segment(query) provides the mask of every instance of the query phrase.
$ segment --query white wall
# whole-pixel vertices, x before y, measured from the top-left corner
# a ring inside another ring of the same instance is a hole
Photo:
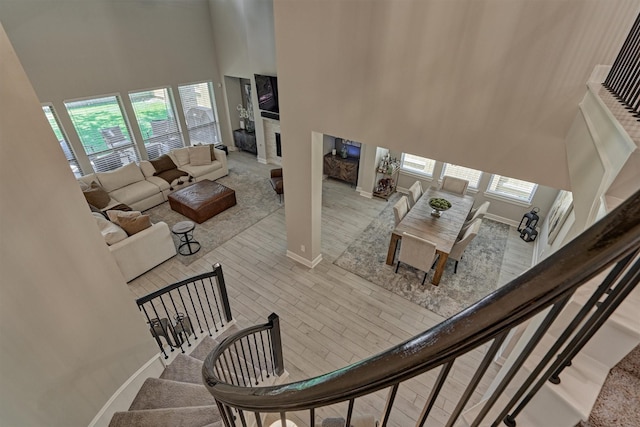
[[[101,235],[44,115],[37,97],[20,64],[4,31],[0,25],[0,55],[2,62],[0,73],[0,259],[0,399],[0,424],[8,426],[86,426],[118,387],[157,352],[157,348]]]
[[[252,92],[256,130],[256,136],[258,152],[257,156],[263,163],[267,160],[265,141],[265,124],[260,115],[254,78],[254,74],[277,75],[275,52],[273,9],[273,0],[209,0],[211,12],[211,21],[216,49],[216,55],[221,75],[233,77],[250,79],[252,83]],[[235,106],[229,102],[230,116],[232,117]],[[229,137],[232,136],[229,130]]]
[[[454,1],[419,0],[368,2],[274,0],[276,45],[283,133],[297,144],[283,158],[287,170],[287,206],[309,206],[314,177],[309,176],[311,156],[310,139],[313,131],[346,136],[351,139],[538,183],[553,188],[570,188],[564,140],[584,91],[584,86],[595,64],[612,62],[638,10],[638,2],[623,0],[602,0],[589,2],[561,1],[548,2],[477,0]],[[290,250],[299,252],[300,245],[313,248],[312,259],[320,247],[310,239],[319,225],[303,207],[298,213],[287,210],[287,230]]]

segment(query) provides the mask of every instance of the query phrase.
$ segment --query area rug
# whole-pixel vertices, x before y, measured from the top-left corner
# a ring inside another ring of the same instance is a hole
[[[185,265],[189,265],[220,245],[277,210],[283,207],[278,201],[278,197],[272,188],[267,177],[262,177],[239,168],[234,168],[229,170],[229,175],[215,181],[235,190],[237,204],[201,224],[196,224],[193,236],[201,245],[201,249],[194,255],[185,256],[178,254],[177,258]],[[188,220],[186,217],[172,210],[167,202],[144,212],[150,215],[152,222],[165,221],[171,229],[177,222]],[[176,246],[179,240],[176,235],[172,235]]]
[[[397,193],[390,199],[388,204],[353,243],[335,260],[334,264],[411,301],[424,307],[446,318],[450,317],[490,293],[498,287],[498,279],[507,241],[509,226],[495,221],[484,219],[477,236],[468,246],[458,267],[458,273],[454,274],[454,261],[449,259],[438,287],[429,283],[433,275],[433,269],[429,273],[425,286],[421,285],[424,272],[402,264],[397,274],[393,273],[396,267],[385,264],[391,233],[394,228],[393,204],[400,197]]]

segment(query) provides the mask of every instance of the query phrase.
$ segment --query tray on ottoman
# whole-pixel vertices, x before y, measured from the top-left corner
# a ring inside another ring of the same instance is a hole
[[[168,199],[171,209],[181,214],[198,223],[201,223],[236,204],[235,191],[225,186],[209,180],[203,180],[194,184],[169,194]]]

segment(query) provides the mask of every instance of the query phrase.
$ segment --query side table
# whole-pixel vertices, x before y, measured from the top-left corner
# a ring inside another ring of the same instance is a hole
[[[172,232],[177,235],[178,235],[180,240],[178,248],[178,252],[182,255],[187,256],[192,255],[196,253],[200,250],[201,246],[199,242],[194,239],[193,235],[193,231],[195,228],[195,223],[191,221],[182,221],[175,224],[172,228]],[[194,246],[195,250],[191,247]],[[185,251],[182,250],[186,247]]]
[[[224,151],[227,156],[228,156],[228,147],[226,145],[222,144],[218,144],[214,145],[214,148],[219,149]]]

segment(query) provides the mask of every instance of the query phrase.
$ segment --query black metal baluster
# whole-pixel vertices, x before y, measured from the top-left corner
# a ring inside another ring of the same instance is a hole
[[[493,406],[509,384],[548,329],[564,307],[568,301],[569,297],[565,297],[564,299],[554,304],[549,312],[545,317],[541,324],[526,345],[497,387],[485,404],[476,418],[472,423],[470,427],[477,427]]]
[[[310,411],[310,427],[316,426],[315,425],[315,408],[312,408],[308,411]]]
[[[203,314],[203,318],[205,322],[205,324],[207,328],[207,332],[208,332],[210,336],[212,336],[210,327],[207,320],[206,312],[204,308],[200,294],[200,293],[197,286],[197,282],[194,281],[193,284],[194,288],[201,310]]]
[[[636,19],[629,34],[623,43],[621,49],[616,57],[609,73],[605,80],[604,85],[607,86],[611,86],[612,82],[622,70],[621,63],[625,55],[629,48],[632,39],[630,35],[636,32],[640,26],[640,15]]]
[[[279,316],[273,313],[268,317],[269,322],[273,326],[268,330],[270,331],[269,335],[273,345],[272,350],[272,355],[275,369],[274,373],[279,376],[284,373],[284,365],[282,349],[282,343],[281,336],[280,323]]]
[[[187,343],[187,347],[192,347],[188,336],[187,331],[193,328],[185,328],[185,319],[181,317],[170,290],[167,294],[171,302],[176,313],[176,322],[177,322],[176,326],[180,325],[183,334]],[[176,335],[176,340],[180,339],[180,343],[182,346],[183,340],[177,332]],[[185,311],[186,313],[186,308]]]
[[[221,418],[225,426],[226,427],[233,427],[229,419],[227,410],[225,405],[216,400],[216,404],[218,408]]]
[[[630,59],[632,56],[634,47],[639,33],[638,30],[638,21],[640,21],[640,14],[634,23],[631,31],[627,37],[623,46],[618,55],[620,59],[610,84],[612,89],[617,92],[620,88]]]
[[[244,415],[244,411],[240,410],[237,410],[238,412],[242,427],[247,427],[247,425],[246,420]]]
[[[185,353],[182,343],[177,336],[173,327],[171,323],[171,314],[167,308],[164,301],[163,296],[164,295],[160,295],[158,298],[164,309],[167,317],[168,323],[167,327],[171,333],[172,336],[176,347],[179,347],[182,353]]]
[[[348,405],[347,416],[345,422],[345,427],[347,427],[351,426],[351,421],[353,412],[354,402],[355,401],[354,399],[350,399]]]
[[[281,426],[285,427],[287,426],[286,419],[286,412],[280,412]]]
[[[445,427],[452,427],[459,417],[484,375],[486,371],[493,361],[493,359],[508,334],[508,330],[499,335],[495,338],[487,353],[482,360],[469,384],[465,390],[452,414],[449,419]]]
[[[204,280],[200,280],[204,293],[207,302],[207,306],[213,322],[214,326],[216,332],[218,332],[217,324],[216,323],[214,314],[211,308],[211,304],[210,302],[208,293],[204,284]]]
[[[262,366],[260,358],[260,353],[258,347],[256,336],[256,334],[253,334],[254,346],[256,354],[256,357],[258,361],[258,366],[259,368],[261,381],[264,381]]]
[[[245,362],[245,365],[247,369],[248,379],[249,384],[251,384],[251,375],[249,371],[249,358],[247,358],[245,350],[243,343],[243,340],[246,340],[247,337],[244,337],[238,341],[240,341],[240,347],[242,351],[242,355]],[[254,373],[255,375],[255,368],[252,364],[251,366]]]
[[[224,359],[225,363],[227,367],[227,370],[231,379],[230,384],[236,385],[240,385],[240,383],[238,379],[237,372],[235,369],[235,365],[233,364],[229,364],[229,362],[227,358],[227,351],[225,351],[222,355]],[[235,377],[234,375],[235,372]]]
[[[381,427],[386,427],[388,422],[390,413],[392,409],[399,385],[398,383],[392,386],[388,394],[384,409],[383,414],[381,421]]]
[[[159,324],[162,330],[170,348],[170,351],[173,352],[174,348],[169,337],[168,328],[165,328],[157,311],[154,304],[153,305],[153,301],[151,301],[150,304],[158,320],[158,324]],[[153,325],[149,325],[152,327],[153,329]]]
[[[455,359],[444,364],[440,372],[428,399],[423,409],[418,422],[416,425],[420,427],[423,427],[438,396],[455,361]]]
[[[151,335],[155,338],[158,345],[165,359],[168,359],[168,356],[163,347],[159,338],[152,325],[152,321],[146,310],[144,303],[143,305],[139,306],[143,311],[150,327]]]
[[[266,376],[268,379],[270,376],[270,370],[268,366],[268,359],[267,354],[265,350],[264,342],[263,337],[263,331],[260,331],[260,339],[262,347],[264,360],[265,360]]]
[[[640,259],[638,259],[620,281],[607,298],[598,308],[595,313],[586,323],[559,357],[563,362],[549,379],[552,383],[556,384],[560,383],[559,375],[566,366],[569,366],[571,361],[575,356],[584,346],[606,321],[615,310],[635,287],[640,279]]]
[[[588,300],[574,317],[551,347],[543,358],[514,395],[493,424],[494,427],[502,420],[508,425],[515,425],[514,416],[516,415],[508,416],[509,412],[545,368],[549,362],[557,353],[560,348],[571,336],[591,310],[598,302],[601,296],[606,294],[612,285],[620,276],[624,270],[634,257],[635,253],[620,260],[607,275]],[[542,381],[539,387],[533,392],[537,392],[544,382]]]
[[[240,356],[237,345],[237,341],[234,341],[233,345],[235,349],[235,352],[236,358],[238,362],[240,373],[241,373],[244,386],[246,387],[247,385],[245,378],[245,375],[242,369],[242,363],[243,361]],[[247,377],[249,376],[248,371],[247,369]],[[249,387],[251,384],[250,379],[249,381]],[[246,367],[246,360],[245,362],[245,369]]]
[[[254,412],[254,414],[256,422],[256,427],[261,427],[263,426],[261,416],[262,415],[258,412]]]
[[[259,385],[259,375],[257,371],[255,361],[252,352],[250,339],[249,337],[245,337],[249,351],[249,354],[255,377],[255,385]]]
[[[187,305],[186,305],[181,292],[181,288],[177,288],[177,291],[183,306],[185,310],[185,315],[189,316]],[[193,327],[193,323],[190,319],[191,328],[194,336],[194,341],[198,339],[197,332]],[[194,314],[199,325],[199,320],[196,311]]]
[[[200,329],[201,334],[205,333],[204,332],[198,315],[198,311],[196,308],[195,303],[191,294],[191,292],[188,286],[194,282],[191,282],[187,284],[186,283],[185,287],[188,293],[190,301],[191,301],[194,312],[195,315]],[[208,329],[208,327],[207,326],[207,330],[210,336],[211,336],[211,334]]]

